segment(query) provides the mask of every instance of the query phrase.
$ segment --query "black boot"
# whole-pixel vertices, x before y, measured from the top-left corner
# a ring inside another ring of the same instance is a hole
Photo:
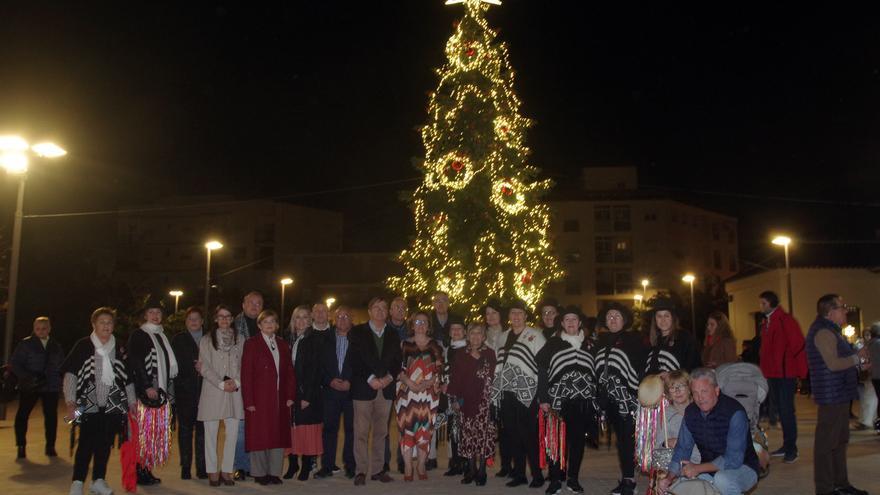
[[[478,462],[477,474],[475,478],[475,486],[485,486],[487,479],[486,467],[486,463],[485,459],[480,459]]]
[[[302,456],[302,467],[299,473],[298,480],[301,481],[307,481],[311,472],[312,462],[314,456]]]
[[[156,484],[153,478],[148,471],[138,466],[136,471],[137,477],[137,484],[139,485],[148,486]]]
[[[18,446],[17,451],[17,459],[22,459],[26,458],[26,447],[24,446]]]
[[[453,456],[450,460],[448,464],[448,470],[444,474],[444,476],[457,476],[463,474],[462,464],[458,458]]]
[[[298,456],[294,455],[288,455],[288,461],[289,463],[287,472],[283,476],[284,479],[292,479],[296,474],[299,469]]]
[[[473,482],[476,477],[476,467],[473,460],[469,460],[465,472],[463,479],[461,481],[462,484],[469,484]]]

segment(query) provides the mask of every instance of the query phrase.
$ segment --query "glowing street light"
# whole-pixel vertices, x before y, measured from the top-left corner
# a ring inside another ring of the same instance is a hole
[[[642,306],[643,302],[643,295],[639,294],[635,294],[634,297],[634,299],[635,301],[638,306]]]
[[[696,327],[695,316],[694,286],[695,277],[692,273],[687,273],[682,277],[682,281],[690,285],[690,294],[692,329],[693,335],[696,335],[695,325]]]
[[[642,294],[644,299],[647,299],[647,288],[649,284],[649,280],[646,278],[641,280],[641,285],[643,289],[643,294]]]
[[[173,291],[169,291],[169,295],[173,296],[175,299],[175,307],[174,311],[176,315],[179,309],[179,298],[183,295],[183,291],[179,290],[171,290]]]
[[[211,252],[222,248],[223,244],[216,240],[212,240],[205,243],[206,253],[206,273],[205,286],[204,307],[204,311],[210,313],[209,307],[210,301],[210,290],[211,286],[210,284],[211,262]]]
[[[773,238],[771,242],[775,245],[784,247],[787,287],[788,301],[788,308],[789,314],[793,314],[793,305],[792,288],[790,264],[789,251],[789,246],[792,240],[789,236],[780,235]]]
[[[24,198],[26,179],[29,163],[28,151],[40,157],[51,158],[62,156],[67,153],[60,146],[50,143],[42,143],[32,148],[26,140],[20,136],[10,135],[0,136],[0,167],[6,170],[7,174],[17,176],[19,180],[16,207],[14,219],[12,244],[11,248],[6,320],[4,340],[3,361],[8,362],[12,347],[12,340],[14,331],[17,290],[17,282],[19,267]],[[49,145],[55,152],[49,152]]]
[[[281,303],[280,310],[281,308],[281,313],[280,317],[281,321],[286,321],[284,320],[285,312],[285,289],[287,285],[293,284],[293,279],[289,277],[285,277],[280,280],[281,290]]]
[[[336,298],[331,296],[331,297],[326,298],[325,303],[329,310],[336,301]]]

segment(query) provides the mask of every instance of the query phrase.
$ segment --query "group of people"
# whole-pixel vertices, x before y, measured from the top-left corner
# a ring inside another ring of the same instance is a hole
[[[138,436],[148,444],[138,452],[137,483],[160,483],[150,469],[166,460],[170,442],[162,412],[174,406],[182,477],[189,480],[194,462],[197,476],[213,486],[231,485],[251,477],[261,485],[282,484],[282,478],[327,478],[342,470],[358,486],[370,481],[391,483],[390,464],[394,450],[404,482],[428,479],[427,471],[436,466],[438,436],[448,440],[450,476],[460,476],[462,484],[486,485],[488,463],[499,449],[499,477],[509,486],[547,487],[547,495],[559,494],[564,483],[573,493],[584,493],[578,479],[587,438],[597,438],[600,426],[607,423],[615,433],[621,480],[611,495],[632,495],[636,489],[636,436],[640,381],[650,374],[664,377],[669,419],[674,455],[658,488],[662,493],[678,478],[703,478],[724,495],[749,491],[757,482],[758,465],[747,418],[739,402],[721,393],[713,368],[737,360],[736,343],[724,313],[710,314],[702,347],[690,332],[680,328],[675,307],[663,298],[654,303],[646,332],[633,331],[633,314],[627,306],[612,301],[596,318],[587,318],[576,306],[563,307],[550,300],[537,304],[537,328],[530,326],[533,311],[522,301],[486,301],[479,320],[468,323],[450,312],[449,296],[441,291],[433,295],[433,311],[408,311],[406,299],[375,297],[367,305],[368,321],[354,326],[349,307],[336,306],[332,320],[326,304],[296,307],[286,327],[274,310],[264,308],[263,296],[255,291],[244,296],[239,315],[223,304],[207,314],[197,307],[185,310],[186,330],[169,340],[162,326],[164,314],[161,301],[149,301],[141,312],[141,323],[124,346],[114,338],[115,311],[102,306],[91,314],[92,334],[78,341],[67,357],[49,335],[49,319],[37,318],[33,335],[20,343],[12,359],[16,374],[43,376],[42,388],[23,394],[15,424],[19,458],[25,456],[27,416],[36,401],[42,398],[46,420],[46,455],[55,455],[53,402],[62,390],[69,418],[81,424],[70,494],[81,495],[90,462],[92,467],[91,493],[112,494],[104,476],[114,437],[126,429],[129,411],[137,421]],[[775,454],[796,459],[792,379],[810,372],[823,435],[816,435],[816,493],[861,494],[846,478],[847,415],[858,367],[868,367],[866,350],[855,352],[840,335],[847,313],[839,296],[829,294],[818,301],[818,315],[805,339],[770,291],[760,297],[765,316],[760,363],[777,399],[786,440]],[[339,427],[344,430],[342,469],[336,465]],[[219,423],[225,427],[221,464],[217,464]],[[391,422],[398,428],[399,444],[391,445],[388,432]]]

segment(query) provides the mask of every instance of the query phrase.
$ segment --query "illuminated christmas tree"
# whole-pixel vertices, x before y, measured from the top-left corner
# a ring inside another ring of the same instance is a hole
[[[421,130],[426,154],[420,167],[425,180],[413,193],[411,204],[415,219],[416,234],[409,248],[399,254],[406,273],[387,281],[393,290],[424,302],[437,290],[447,291],[456,309],[474,317],[489,297],[499,297],[505,300],[520,298],[532,305],[537,303],[548,283],[563,276],[548,239],[549,210],[539,199],[551,185],[550,180],[538,180],[539,170],[527,163],[529,152],[523,137],[531,122],[519,114],[520,103],[513,90],[514,73],[509,64],[507,50],[489,27],[484,16],[490,4],[500,4],[500,0],[448,0],[447,4],[464,3],[465,13],[446,45],[447,62],[439,71],[440,83],[430,96],[429,123]]]

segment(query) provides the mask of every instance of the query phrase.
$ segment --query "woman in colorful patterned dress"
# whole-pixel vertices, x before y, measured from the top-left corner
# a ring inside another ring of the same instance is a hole
[[[479,487],[486,484],[486,460],[494,455],[496,430],[490,413],[491,397],[491,385],[493,381],[496,362],[494,351],[486,345],[486,328],[479,324],[471,324],[468,329],[468,341],[467,352],[459,352],[456,356],[448,389],[448,393],[459,413],[460,422],[459,455],[468,460],[469,466],[461,483],[468,484],[474,480]]]
[[[416,469],[421,480],[427,479],[425,464],[430,446],[434,423],[439,403],[438,389],[440,372],[443,368],[443,351],[439,344],[432,338],[429,315],[418,311],[409,318],[408,333],[413,341],[402,343],[403,369],[398,377],[399,382],[395,408],[398,425],[402,436],[400,442],[405,468],[404,481],[413,481],[413,449],[417,449],[417,465]]]

